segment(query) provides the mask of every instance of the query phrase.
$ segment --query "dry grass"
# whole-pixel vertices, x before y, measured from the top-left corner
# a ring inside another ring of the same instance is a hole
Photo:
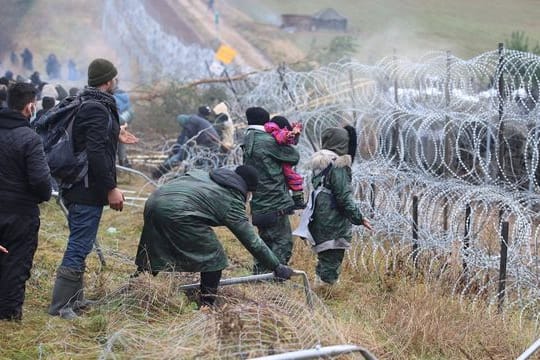
[[[161,358],[192,358],[201,355],[202,344],[210,339],[223,348],[225,339],[213,333],[197,334],[223,317],[225,313],[201,316],[194,303],[176,290],[177,284],[198,281],[197,276],[188,274],[145,276],[129,281],[129,276],[135,269],[133,261],[142,224],[142,208],[128,208],[123,213],[105,212],[98,235],[107,256],[107,266],[102,269],[94,253],[89,257],[87,273],[87,293],[89,297],[101,299],[101,305],[88,311],[76,321],[68,322],[47,315],[46,310],[54,281],[55,270],[61,259],[68,233],[63,216],[53,202],[42,205],[42,228],[31,279],[28,283],[23,323],[2,322],[0,336],[0,359],[79,359],[96,358],[106,350],[124,358],[151,358],[159,353]],[[389,269],[385,268],[382,255],[376,255],[381,259],[368,262],[366,268],[352,266],[348,259],[344,263],[341,282],[333,288],[316,290],[319,298],[317,314],[324,319],[327,310],[334,316],[337,333],[346,342],[362,345],[382,359],[505,359],[517,357],[536,337],[534,323],[518,319],[517,314],[507,313],[503,316],[492,313],[482,301],[475,303],[453,297],[443,283],[438,287],[424,281],[422,275],[412,271],[407,263],[399,259]],[[266,303],[273,299],[284,308],[293,309],[304,301],[301,288],[286,286],[278,289],[273,285],[259,285],[242,289],[224,288],[221,292],[230,302],[229,314],[247,324],[258,316],[271,319],[278,329],[289,323],[283,312]],[[224,277],[248,274],[252,259],[228,230],[219,227],[218,231],[231,261]],[[296,240],[292,262],[294,268],[306,270],[313,281],[316,260],[310,249],[302,241]],[[276,328],[261,327],[260,321],[255,335],[276,339],[272,335]],[[122,188],[141,185],[124,177]],[[334,323],[329,320],[319,322],[312,332]],[[114,235],[106,232],[111,226],[118,230]],[[215,353],[206,353],[205,358],[216,357]],[[254,340],[253,333],[247,332],[248,339]],[[290,311],[297,316],[302,312]],[[287,330],[288,338],[294,334]]]

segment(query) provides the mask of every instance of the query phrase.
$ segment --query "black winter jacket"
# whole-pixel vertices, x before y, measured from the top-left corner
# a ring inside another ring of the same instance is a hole
[[[86,149],[88,158],[88,182],[82,181],[69,189],[63,191],[63,198],[69,202],[87,205],[103,206],[108,204],[107,192],[116,187],[116,155],[119,132],[119,119],[115,101],[113,96],[94,88],[86,87],[81,94],[85,101],[74,120],[73,133],[75,152],[79,152]]]
[[[0,213],[15,213],[24,215],[39,216],[38,203],[49,200],[51,196],[51,178],[40,137],[29,127],[29,121],[20,113],[3,107],[0,112]]]

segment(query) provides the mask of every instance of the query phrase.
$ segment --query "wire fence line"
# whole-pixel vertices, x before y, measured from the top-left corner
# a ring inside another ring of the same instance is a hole
[[[448,281],[448,272],[454,273],[451,287],[456,294],[485,299],[500,310],[506,307],[516,307],[523,310],[523,315],[539,317],[539,218],[540,198],[537,193],[539,153],[539,90],[540,58],[534,55],[500,48],[467,60],[458,58],[447,52],[431,53],[416,61],[395,56],[385,58],[373,66],[351,61],[337,63],[308,72],[297,72],[283,67],[255,74],[228,84],[230,95],[229,104],[236,119],[243,119],[243,113],[248,106],[261,106],[304,124],[304,132],[299,145],[302,160],[298,167],[306,176],[306,185],[310,177],[305,165],[311,154],[320,147],[321,132],[327,127],[353,123],[359,135],[358,160],[353,167],[353,181],[356,194],[365,213],[371,215],[376,228],[375,233],[355,243],[349,257],[356,267],[366,266],[381,253],[387,264],[395,263],[391,259],[406,254],[433,281]],[[417,219],[412,218],[415,200]],[[363,235],[362,227],[356,233]]]
[[[370,241],[358,241],[350,252],[353,263],[364,266],[378,253],[389,259],[408,252],[411,262],[428,253],[431,259],[424,270],[433,281],[449,281],[442,273],[455,272],[453,291],[461,295],[475,293],[500,309],[504,306],[517,306],[527,314],[540,314],[537,308],[539,277],[539,220],[540,199],[538,195],[539,129],[538,87],[540,58],[534,55],[500,48],[468,60],[460,59],[447,52],[431,53],[416,61],[395,56],[385,58],[375,65],[366,65],[353,61],[341,62],[307,72],[296,72],[281,66],[277,69],[252,74],[239,80],[219,84],[228,90],[231,113],[242,133],[243,113],[248,106],[263,106],[271,112],[303,123],[304,131],[298,148],[302,159],[298,167],[304,174],[308,187],[310,175],[305,165],[312,153],[320,147],[321,132],[327,127],[353,123],[359,136],[358,160],[353,167],[353,181],[357,197],[366,213],[372,215],[376,230]],[[198,167],[200,163],[216,164],[215,155],[194,147],[184,163],[189,167]],[[241,150],[238,146],[219,163],[231,166],[241,162]],[[413,218],[415,198],[417,219]],[[507,239],[503,230],[507,227]]]

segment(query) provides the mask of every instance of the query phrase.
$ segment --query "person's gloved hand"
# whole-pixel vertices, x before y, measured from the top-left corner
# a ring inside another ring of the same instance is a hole
[[[280,264],[274,269],[274,273],[275,277],[281,280],[289,280],[293,273],[293,269],[285,265],[281,264]]]

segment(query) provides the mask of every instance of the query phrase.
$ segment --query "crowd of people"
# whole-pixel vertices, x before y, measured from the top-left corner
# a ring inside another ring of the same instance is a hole
[[[243,141],[243,164],[234,168],[218,167],[209,170],[193,169],[157,188],[145,202],[144,222],[135,262],[137,269],[133,276],[146,272],[156,275],[163,271],[200,272],[199,306],[214,306],[222,271],[228,266],[226,252],[212,228],[225,225],[254,257],[253,274],[272,272],[278,280],[288,280],[294,272],[289,266],[293,248],[293,234],[289,217],[295,210],[303,210],[302,218],[307,218],[306,228],[295,231],[311,244],[318,257],[317,281],[330,285],[338,281],[344,254],[352,239],[352,224],[371,226],[354,200],[351,185],[351,167],[356,151],[356,133],[352,127],[326,129],[323,133],[322,149],[314,154],[309,162],[313,175],[312,185],[314,190],[306,207],[302,176],[293,169],[301,161],[296,145],[302,130],[301,125],[291,123],[283,116],[270,117],[269,112],[260,107],[250,107],[245,113],[248,124]],[[86,152],[87,172],[84,179],[60,188],[60,195],[68,210],[69,234],[65,251],[57,270],[48,314],[66,319],[76,318],[81,310],[93,304],[84,297],[84,276],[87,257],[92,250],[104,207],[122,212],[125,197],[117,185],[115,165],[118,157],[126,165],[125,151],[119,151],[120,144],[132,144],[139,140],[121,127],[130,121],[129,106],[124,94],[118,92],[118,72],[114,64],[105,59],[94,59],[88,67],[87,87],[77,91],[84,100],[73,121],[73,148],[76,153]],[[0,209],[0,319],[21,320],[25,289],[37,244],[40,221],[38,203],[50,200],[52,180],[41,139],[28,125],[38,112],[38,89],[32,83],[16,82],[7,87],[5,103],[0,110],[0,195],[3,200]],[[213,124],[206,120],[212,109],[202,106],[195,115],[179,115],[177,120],[183,129],[170,158],[160,167],[158,176],[183,158],[185,146],[191,141],[205,145],[213,151],[232,145],[230,117],[221,103],[213,109],[218,121]],[[42,107],[54,106],[54,100],[51,104],[42,98]],[[251,210],[251,221],[246,209],[248,202]]]

